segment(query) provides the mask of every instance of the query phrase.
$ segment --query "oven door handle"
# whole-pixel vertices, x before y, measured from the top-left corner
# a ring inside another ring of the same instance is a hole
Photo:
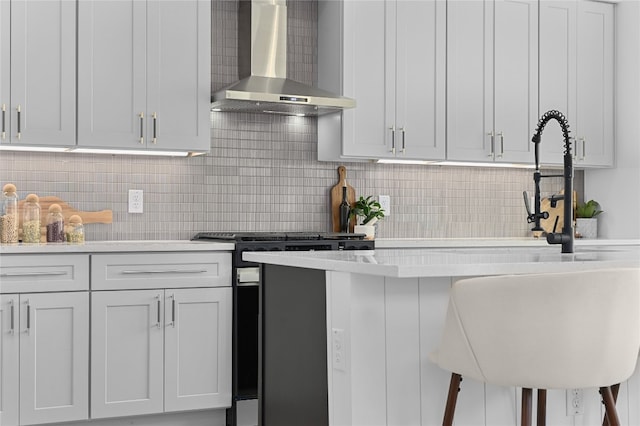
[[[237,283],[237,287],[257,287],[259,286],[259,282],[248,282],[244,283]]]

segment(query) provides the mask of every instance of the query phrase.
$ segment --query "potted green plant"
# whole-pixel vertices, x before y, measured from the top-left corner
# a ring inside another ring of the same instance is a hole
[[[350,217],[356,217],[356,225],[354,228],[354,232],[359,233],[364,233],[367,239],[373,239],[375,235],[375,225],[377,221],[385,216],[384,211],[378,201],[371,196],[364,197],[360,196],[358,200],[355,202],[350,211]]]
[[[597,216],[603,212],[600,207],[600,204],[594,200],[590,200],[585,203],[578,203],[575,213],[576,215],[576,227],[575,232],[577,237],[586,238],[597,238]]]

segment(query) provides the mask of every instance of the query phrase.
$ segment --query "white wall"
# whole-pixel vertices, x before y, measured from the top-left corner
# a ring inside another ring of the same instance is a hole
[[[623,0],[616,4],[616,74],[615,126],[616,138],[616,169],[585,170],[585,199],[594,199],[599,201],[604,211],[599,220],[599,238],[640,238],[640,56],[640,0]]]

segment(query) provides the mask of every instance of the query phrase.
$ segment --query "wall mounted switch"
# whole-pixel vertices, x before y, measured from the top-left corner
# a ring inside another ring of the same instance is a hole
[[[390,216],[391,210],[390,212],[391,208],[390,196],[388,195],[379,195],[378,199],[382,209],[384,210],[385,217],[386,217]]]

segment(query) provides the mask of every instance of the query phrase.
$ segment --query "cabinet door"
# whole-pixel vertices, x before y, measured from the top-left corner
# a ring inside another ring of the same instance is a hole
[[[0,295],[0,424],[7,426],[13,426],[18,425],[19,401],[19,355],[19,333],[18,314],[19,304],[18,295]]]
[[[494,153],[496,161],[534,163],[533,147],[531,141],[537,121],[538,101],[538,0],[495,0],[494,43]]]
[[[610,4],[590,1],[580,1],[578,5],[578,16],[577,59],[578,63],[577,78],[577,96],[576,145],[576,166],[598,165],[605,166],[613,165],[614,134],[613,129],[613,97],[614,5]]]
[[[401,0],[396,3],[396,56],[397,64],[396,103],[396,150],[399,158],[432,159],[445,159],[445,106],[446,38],[446,2],[431,0],[425,1]]]
[[[76,1],[61,1],[55,2],[43,0],[30,1],[22,0],[10,1],[11,7],[11,143],[43,145],[75,145],[76,138]],[[6,20],[4,10],[1,19]],[[3,9],[7,2],[3,1]]]
[[[447,2],[447,159],[466,161],[489,161],[493,159],[491,134],[493,130],[493,104],[492,100],[493,88],[493,1],[461,1]]]
[[[388,114],[388,107],[385,95],[388,91],[388,78],[391,71],[387,67],[387,41],[385,30],[387,25],[386,16],[389,2],[376,0],[344,0],[344,32],[343,47],[344,72],[343,87],[345,96],[356,99],[358,107],[343,111],[342,155],[372,158],[394,157],[391,151],[392,128],[395,117]]]
[[[165,309],[165,411],[175,411],[223,407],[230,407],[231,400],[231,288],[219,288],[215,289],[182,289],[166,290]]]
[[[540,6],[540,28],[544,28],[540,33],[539,74],[539,116],[550,110],[558,110],[566,116],[570,125],[570,137],[575,137],[576,101],[576,21],[577,8],[575,1],[541,1]],[[540,161],[544,164],[563,164],[564,140],[560,126],[555,122],[551,122],[545,128],[539,148],[540,152]]]
[[[10,135],[10,122],[9,115],[11,107],[10,96],[10,54],[11,50],[10,43],[10,1],[0,1],[0,116],[0,144],[8,142]]]
[[[82,0],[78,5],[78,145],[94,147],[123,147],[134,149],[144,147],[144,125],[146,118],[146,16],[147,2],[143,0]]]
[[[211,73],[210,69],[211,11],[211,2],[202,0],[148,1],[147,76],[147,133],[146,144],[148,148],[209,150],[210,142],[210,121]]]
[[[88,385],[89,299],[88,292],[76,292],[72,293],[44,293],[20,295],[20,423],[24,425],[71,421],[88,419]]]
[[[127,416],[141,414],[158,413],[163,411],[163,290],[144,290],[137,291],[93,292],[91,307],[91,352],[92,356],[91,373],[91,418]]]

